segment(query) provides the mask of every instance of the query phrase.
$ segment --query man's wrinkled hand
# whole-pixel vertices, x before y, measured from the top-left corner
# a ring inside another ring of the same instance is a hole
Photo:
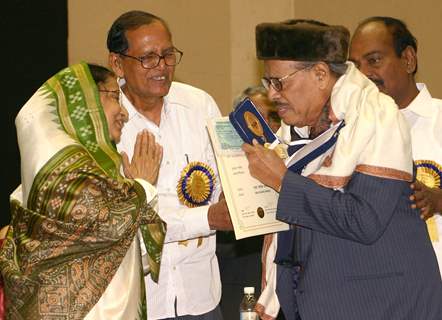
[[[249,170],[251,175],[262,183],[272,188],[277,191],[279,191],[283,178],[287,171],[287,169],[282,159],[272,150],[267,149],[262,146],[254,139],[253,141],[253,145],[247,144],[242,144],[242,150],[244,151],[249,162]]]
[[[217,203],[213,204],[209,207],[208,214],[208,220],[209,226],[211,230],[229,231],[233,230],[233,226],[228,209],[226,201],[223,197]]]

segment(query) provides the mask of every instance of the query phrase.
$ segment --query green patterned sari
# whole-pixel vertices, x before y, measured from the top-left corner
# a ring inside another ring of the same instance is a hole
[[[139,238],[145,243],[152,279],[158,279],[159,267],[165,227],[155,211],[157,204],[155,189],[146,182],[129,180],[120,175],[120,157],[109,137],[106,119],[100,101],[96,85],[91,76],[87,65],[82,63],[63,70],[47,81],[21,109],[16,119],[17,132],[21,157],[22,184],[11,196],[12,219],[6,240],[0,253],[0,269],[5,285],[7,319],[146,319],[145,298]]]

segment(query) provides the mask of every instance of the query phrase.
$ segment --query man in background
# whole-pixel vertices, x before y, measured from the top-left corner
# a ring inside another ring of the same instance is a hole
[[[420,209],[422,217],[426,219],[430,237],[438,259],[439,267],[442,272],[442,218],[441,214],[442,208],[442,100],[433,98],[424,83],[416,83],[415,76],[418,64],[417,53],[417,41],[403,21],[390,17],[372,17],[360,22],[351,40],[350,53],[350,59],[359,69],[363,73],[378,86],[380,91],[392,97],[406,118],[411,128],[413,159],[417,168],[417,181],[411,185],[415,192],[411,199],[415,202],[412,206]]]

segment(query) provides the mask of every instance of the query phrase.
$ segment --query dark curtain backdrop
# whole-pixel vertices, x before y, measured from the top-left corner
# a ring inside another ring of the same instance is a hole
[[[2,68],[2,106],[3,114],[0,125],[1,135],[7,142],[3,144],[2,178],[0,197],[0,222],[1,226],[8,224],[10,219],[9,208],[9,195],[20,182],[20,158],[17,143],[14,119],[21,107],[32,95],[40,85],[59,70],[67,65],[67,0],[51,0],[40,1],[26,0],[9,0],[2,3],[0,7],[0,24],[1,28],[0,53]]]

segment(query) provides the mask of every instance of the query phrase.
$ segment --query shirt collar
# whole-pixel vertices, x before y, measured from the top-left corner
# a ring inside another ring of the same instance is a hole
[[[434,116],[435,112],[432,102],[432,97],[424,83],[417,83],[417,87],[419,91],[419,93],[407,107],[403,110],[408,112],[412,112],[422,117],[430,117]]]
[[[187,93],[188,91],[187,89],[182,86],[187,86],[181,83],[173,81],[171,85],[170,89],[168,93],[164,98],[166,109],[168,105],[169,110],[170,109],[172,105],[176,105],[189,109],[191,108],[192,104],[194,104],[194,100],[193,99],[189,99],[189,95]]]
[[[128,120],[130,120],[135,116],[140,114],[136,109],[131,102],[120,88],[121,100],[121,105],[123,105],[127,111],[128,113]]]

